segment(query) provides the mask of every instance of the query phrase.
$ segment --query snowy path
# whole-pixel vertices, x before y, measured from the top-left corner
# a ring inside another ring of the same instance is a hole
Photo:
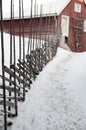
[[[32,87],[26,97],[26,101],[25,101],[20,109],[20,105],[19,107],[20,111],[19,115],[15,120],[13,126],[8,130],[86,130],[86,99],[86,95],[85,97],[86,91],[86,85],[85,87],[86,81],[86,70],[85,72],[86,65],[85,56],[86,58],[86,53],[78,54],[72,53],[59,48],[56,56],[44,69],[40,74],[37,79],[32,85]]]

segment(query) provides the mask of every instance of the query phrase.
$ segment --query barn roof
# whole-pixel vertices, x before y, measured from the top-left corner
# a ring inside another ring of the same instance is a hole
[[[61,12],[68,4],[71,0],[54,0],[50,2],[43,5],[43,12],[44,14],[48,12],[55,13],[57,13],[58,16]]]
[[[38,14],[36,14],[40,16],[40,11],[41,9],[40,8],[42,7],[42,15],[43,13],[46,17],[47,14],[47,16],[51,14],[52,16],[57,14],[58,16],[60,14],[62,10],[66,7],[71,0],[52,0],[51,2],[45,3],[41,6],[39,4],[38,7]],[[25,16],[28,16],[27,12],[30,12],[30,10],[26,11],[28,10],[26,8],[24,11]],[[33,16],[34,14],[34,7],[33,9]],[[30,15],[29,14],[29,16],[30,16]]]
[[[43,9],[42,10],[42,14],[46,15],[45,16],[49,14],[50,15],[51,13],[52,16],[57,14],[58,16],[61,12],[67,5],[71,0],[52,0],[51,2],[45,3],[42,5]],[[30,8],[26,8],[25,10],[24,8],[24,15],[25,17],[29,17],[30,15]],[[9,20],[10,16],[10,11],[8,14],[7,12],[4,16],[4,18],[8,18]],[[38,10],[37,15],[41,16],[40,15],[40,12],[41,8],[40,10],[41,6],[39,4],[38,6]],[[18,10],[16,10],[15,13],[15,17],[18,18],[19,12],[18,14]],[[33,8],[33,16],[34,14],[34,6]]]
[[[48,16],[59,15],[62,11],[69,3],[71,0],[52,0],[51,2],[45,3],[42,5],[42,15],[43,13],[42,18],[44,16]],[[30,12],[30,8],[25,8],[24,11],[24,16],[25,18],[29,18],[31,14]],[[38,4],[38,9],[37,14],[35,14],[36,17],[39,17],[40,16],[40,12],[41,8],[40,10],[41,6],[39,5]],[[15,18],[19,18],[19,13],[17,9],[15,12]],[[8,14],[7,16],[6,14],[4,18],[7,18],[9,19],[10,17],[10,16],[9,14],[9,18],[8,18]],[[34,17],[34,6],[33,8],[33,15]],[[84,1],[86,5],[86,0],[84,0]]]

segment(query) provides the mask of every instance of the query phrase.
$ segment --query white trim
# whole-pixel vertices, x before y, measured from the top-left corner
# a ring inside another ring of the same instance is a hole
[[[86,5],[86,0],[84,0],[84,1]]]
[[[74,11],[78,13],[81,13],[81,4],[76,2],[74,4]]]
[[[62,16],[61,26],[62,36],[67,36],[68,38],[69,34],[69,16],[63,15]]]
[[[86,32],[86,20],[85,18],[83,25],[83,31]]]
[[[68,0],[64,5],[57,13],[59,15],[67,5],[68,5],[71,0]]]

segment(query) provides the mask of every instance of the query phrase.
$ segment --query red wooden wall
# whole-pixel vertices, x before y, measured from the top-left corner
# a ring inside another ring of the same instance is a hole
[[[20,35],[20,32],[22,36],[22,31],[24,27],[24,36],[27,37],[28,37],[33,34],[33,35],[37,34],[41,35],[39,34],[45,35],[49,35],[53,34],[54,30],[54,25],[55,27],[54,22],[54,17],[52,16],[47,16],[49,17],[45,17],[39,18],[41,17],[35,18],[31,18],[33,19],[28,18],[24,18],[24,20],[20,19],[21,20],[17,19],[13,20],[8,19],[10,20],[4,20],[3,23],[3,28],[4,32],[9,33],[10,35],[11,28],[14,28],[14,34],[16,35]]]
[[[60,14],[58,18],[58,31],[60,35],[61,31],[61,21],[62,15],[68,15],[69,17],[69,31],[68,44],[72,51],[78,51],[79,52],[86,51],[86,32],[83,32],[83,29],[81,35],[81,40],[80,38],[81,42],[81,44],[77,49],[75,46],[75,39],[74,41],[75,37],[74,24],[73,19],[76,19],[84,21],[82,20],[86,19],[86,6],[84,2],[84,0],[71,0],[71,1]],[[81,13],[78,13],[74,11],[74,4],[75,2],[78,3],[82,4],[81,5]]]

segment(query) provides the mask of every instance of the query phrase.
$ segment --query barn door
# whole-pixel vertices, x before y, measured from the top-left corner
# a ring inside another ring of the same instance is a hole
[[[61,26],[62,36],[64,36],[68,37],[69,29],[69,16],[63,15],[62,14],[62,19]]]

